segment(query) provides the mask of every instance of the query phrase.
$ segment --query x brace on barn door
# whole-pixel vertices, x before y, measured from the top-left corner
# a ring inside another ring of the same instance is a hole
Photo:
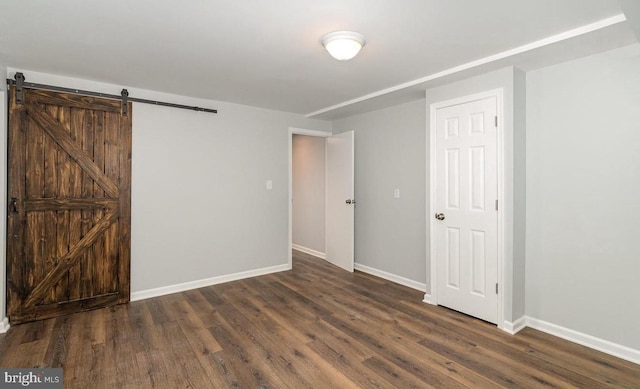
[[[81,95],[113,99],[122,101],[122,115],[126,117],[128,113],[127,110],[127,103],[128,101],[155,105],[183,109],[212,113],[217,113],[217,109],[211,109],[164,102],[152,100],[129,97],[128,89],[123,89],[120,95],[105,94],[103,93],[76,89],[40,84],[25,82],[25,78],[23,73],[19,72],[15,74],[15,80],[7,79],[7,85],[16,87],[16,102],[21,105],[23,101],[23,88],[46,90]]]

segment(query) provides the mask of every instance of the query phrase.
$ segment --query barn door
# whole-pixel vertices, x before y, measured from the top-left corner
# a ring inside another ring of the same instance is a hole
[[[16,101],[16,90],[13,86],[10,93],[8,165],[7,301],[8,315],[13,324],[123,303],[129,301],[130,263],[130,188],[131,166],[131,106],[126,117],[121,115],[121,103],[117,101],[37,90],[24,89],[21,103]]]

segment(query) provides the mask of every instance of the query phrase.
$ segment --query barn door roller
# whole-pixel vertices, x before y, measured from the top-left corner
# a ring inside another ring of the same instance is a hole
[[[128,98],[129,94],[127,89],[122,89],[121,93],[122,105],[122,116],[127,117]]]
[[[23,102],[23,89],[25,78],[23,74],[23,73],[18,72],[15,76],[16,94],[16,100],[17,104],[22,104]]]
[[[201,108],[201,107],[170,103],[159,101],[129,97],[128,89],[123,89],[120,95],[107,94],[98,92],[75,89],[49,85],[25,82],[25,77],[23,73],[17,72],[14,77],[14,80],[6,79],[7,85],[16,87],[16,103],[22,104],[24,99],[23,89],[26,88],[52,91],[73,94],[96,97],[118,100],[122,101],[122,112],[123,116],[128,116],[127,102],[135,102],[175,108],[192,110],[196,111],[212,113],[218,113],[217,109]]]

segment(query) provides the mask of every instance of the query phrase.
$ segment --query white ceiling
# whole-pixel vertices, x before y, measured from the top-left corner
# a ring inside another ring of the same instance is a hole
[[[415,98],[418,92],[434,82],[428,76],[574,29],[595,23],[623,13],[617,0],[324,0],[199,0],[181,1],[155,0],[31,0],[2,0],[0,7],[0,59],[11,67],[78,77],[121,85],[294,112],[329,119]],[[447,79],[496,66],[517,65],[531,68],[628,44],[636,40],[623,15],[613,22],[601,24],[594,31],[546,46],[508,56],[441,77]],[[368,42],[358,57],[348,62],[335,61],[321,48],[320,39],[325,33],[341,29],[355,30],[365,35]],[[371,93],[372,99],[358,99]],[[393,88],[407,82],[407,87]]]

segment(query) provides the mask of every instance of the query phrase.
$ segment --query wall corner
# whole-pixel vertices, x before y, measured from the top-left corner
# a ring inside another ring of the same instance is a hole
[[[525,313],[525,297],[526,229],[526,73],[518,68],[514,68],[513,91],[513,189],[513,282],[512,319],[521,318]]]

